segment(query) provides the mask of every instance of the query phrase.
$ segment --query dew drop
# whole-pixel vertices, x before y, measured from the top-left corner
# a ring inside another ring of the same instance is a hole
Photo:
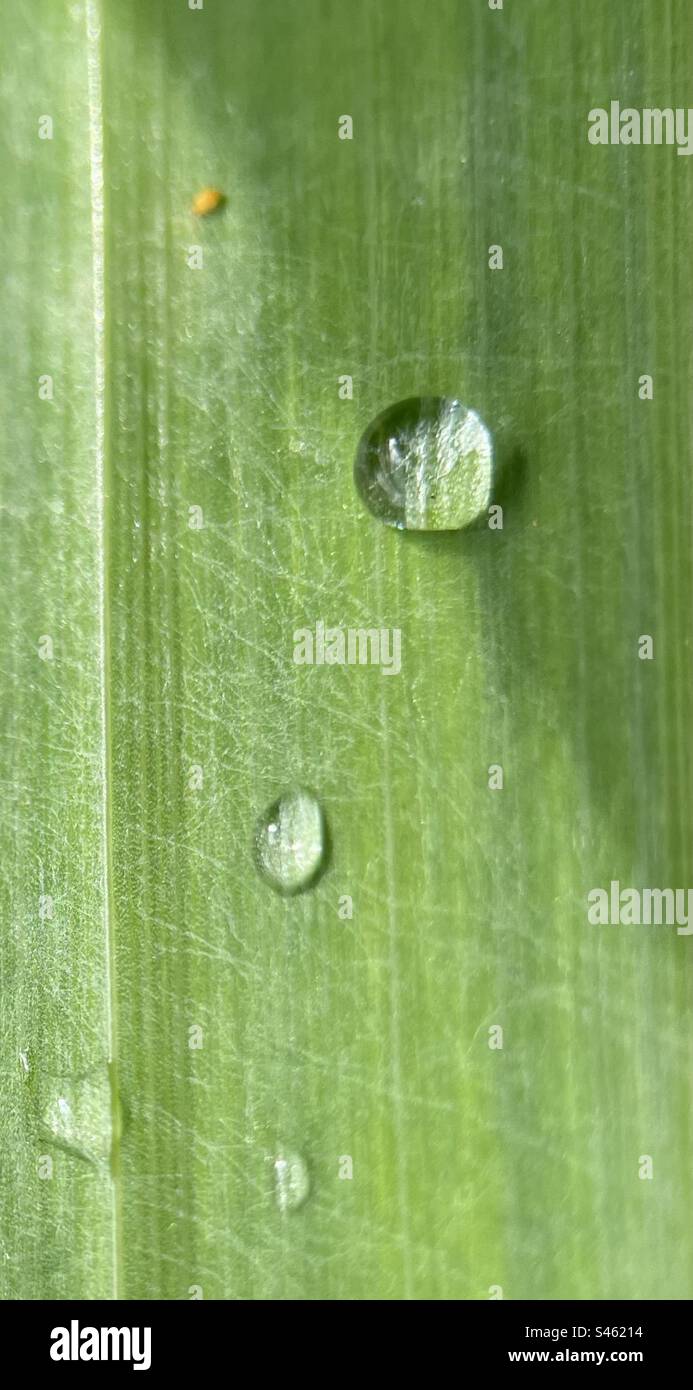
[[[301,1155],[294,1151],[284,1150],[274,1158],[275,1198],[280,1212],[285,1213],[296,1209],[304,1203],[310,1192],[310,1181],[307,1166]]]
[[[314,880],[324,862],[326,843],[325,823],[320,805],[312,793],[297,787],[286,792],[264,812],[257,825],[255,842],[256,856],[260,871],[276,890],[285,894],[296,893],[308,887]]]
[[[486,515],[490,503],[493,478],[493,447],[490,433],[478,414],[455,399],[419,397],[406,399],[388,408],[373,420],[364,433],[358,447],[354,471],[356,486],[371,513],[387,524],[403,529],[425,531],[458,530]]]
[[[79,1077],[63,1078],[56,1082],[50,1094],[45,1093],[41,1113],[42,1126],[56,1144],[78,1157],[98,1165],[109,1161],[113,1142],[113,1121],[111,1084],[108,1069],[104,1067]]]

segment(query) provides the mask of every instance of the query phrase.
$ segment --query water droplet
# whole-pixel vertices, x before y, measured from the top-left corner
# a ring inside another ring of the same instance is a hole
[[[296,893],[308,887],[316,877],[324,861],[326,842],[325,822],[319,803],[309,791],[299,788],[287,791],[264,812],[257,825],[255,846],[258,864],[262,873],[275,889],[286,894]]]
[[[45,1094],[41,1113],[41,1124],[56,1144],[79,1157],[96,1164],[108,1162],[111,1156],[113,1132],[112,1094],[108,1067],[77,1077],[63,1078],[55,1082],[50,1095]]]
[[[461,529],[486,514],[490,502],[493,477],[493,451],[490,433],[478,414],[455,399],[423,397],[404,400],[382,412],[368,427],[359,442],[354,471],[356,485],[369,510],[385,523],[403,529],[429,531]]]
[[[305,1161],[297,1152],[283,1150],[274,1160],[275,1194],[277,1205],[282,1214],[296,1209],[304,1203],[310,1191],[310,1179]]]

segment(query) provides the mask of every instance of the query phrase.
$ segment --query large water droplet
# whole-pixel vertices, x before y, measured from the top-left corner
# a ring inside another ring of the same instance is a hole
[[[55,1082],[50,1091],[45,1090],[41,1114],[41,1124],[54,1142],[75,1155],[96,1164],[108,1162],[111,1156],[113,1137],[112,1091],[108,1068],[104,1067],[81,1076],[61,1079]]]
[[[325,821],[319,803],[309,791],[299,788],[287,791],[264,812],[257,825],[255,845],[258,864],[262,873],[275,889],[286,894],[293,894],[309,886],[317,875],[324,861],[326,841]]]
[[[300,1154],[292,1151],[284,1150],[274,1160],[275,1194],[277,1205],[282,1213],[294,1210],[302,1205],[310,1192],[310,1181],[307,1166]]]
[[[429,531],[462,529],[485,514],[490,504],[493,475],[493,451],[490,433],[478,414],[455,399],[422,397],[403,400],[384,411],[368,426],[359,443],[354,470],[355,483],[371,513],[388,524],[403,529]]]

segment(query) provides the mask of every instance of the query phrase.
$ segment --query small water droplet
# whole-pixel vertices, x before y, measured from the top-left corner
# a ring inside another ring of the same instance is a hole
[[[401,529],[429,531],[462,529],[487,513],[490,503],[493,474],[493,449],[490,433],[478,414],[453,398],[419,397],[406,399],[388,408],[373,420],[364,433],[358,447],[354,472],[357,489],[371,512],[386,523]]]
[[[108,1067],[81,1076],[64,1078],[54,1082],[51,1094],[44,1093],[40,1122],[56,1144],[79,1157],[96,1164],[108,1162],[111,1156],[113,1132],[112,1094]]]
[[[280,893],[293,894],[305,889],[314,881],[324,861],[326,844],[326,834],[324,817],[319,803],[311,793],[301,788],[295,788],[284,793],[261,816],[256,829],[255,847],[258,865],[263,875]]]
[[[280,1211],[284,1213],[297,1209],[304,1203],[310,1192],[310,1181],[307,1166],[301,1155],[294,1151],[284,1150],[274,1158],[275,1198]]]

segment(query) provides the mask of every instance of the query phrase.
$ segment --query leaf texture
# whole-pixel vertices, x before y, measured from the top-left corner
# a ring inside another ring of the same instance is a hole
[[[608,884],[687,888],[692,881],[690,602],[691,591],[691,169],[672,147],[591,147],[587,113],[617,97],[624,105],[688,107],[692,72],[685,0],[508,0],[500,12],[477,0],[350,0],[207,0],[201,11],[180,0],[3,1],[2,134],[3,211],[0,679],[2,1084],[0,1287],[3,1298],[305,1299],[510,1298],[687,1298],[691,1296],[690,943],[672,927],[590,927],[586,894]],[[504,529],[420,536],[388,530],[364,510],[351,481],[359,434],[385,406],[418,393],[461,397],[493,430]],[[255,820],[286,786],[313,788],[329,824],[329,864],[311,891],[283,899],[258,875],[251,850]],[[316,625],[402,630],[402,673],[390,679],[376,666],[296,666],[293,633]],[[275,1158],[299,1154],[311,1189],[296,1211],[277,1200]],[[202,219],[190,207],[205,186],[224,192],[224,207]],[[654,661],[638,659],[641,635],[653,636]],[[642,374],[654,376],[654,399],[638,399]],[[653,1181],[638,1178],[642,1154],[653,1157]],[[503,767],[503,790],[488,788],[491,765]],[[353,117],[353,140],[338,138],[342,114]],[[489,269],[490,247],[501,245],[504,270]],[[53,117],[53,139],[39,139],[40,116]]]

